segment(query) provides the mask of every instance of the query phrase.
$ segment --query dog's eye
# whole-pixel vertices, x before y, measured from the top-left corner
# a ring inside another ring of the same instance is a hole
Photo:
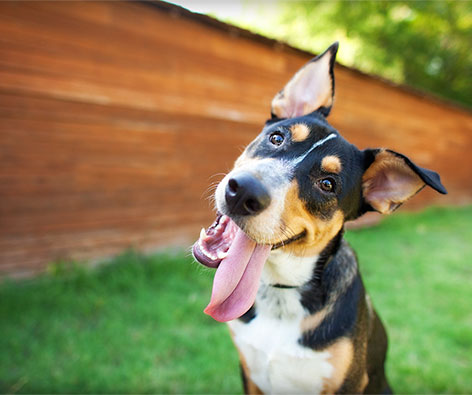
[[[335,187],[335,182],[333,178],[327,177],[329,178],[325,178],[318,181],[318,184],[321,189],[326,192],[333,192]]]
[[[281,134],[277,132],[270,134],[269,141],[274,145],[279,146],[283,143],[284,139],[284,136]]]

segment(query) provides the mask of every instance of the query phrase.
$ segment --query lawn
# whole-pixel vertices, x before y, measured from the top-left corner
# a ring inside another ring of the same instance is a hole
[[[201,313],[209,299],[212,272],[197,266],[185,252],[162,254],[146,257],[128,251],[114,260],[114,264],[90,270],[76,264],[58,263],[51,265],[49,273],[38,278],[19,282],[4,282],[0,287],[0,391],[14,393],[75,393],[79,392],[110,393],[241,393],[237,355],[224,326]],[[416,214],[397,213],[376,227],[348,232],[347,237],[358,253],[366,286],[388,330],[390,341],[387,370],[394,391],[398,393],[469,393],[472,389],[472,207],[451,209],[432,209]]]

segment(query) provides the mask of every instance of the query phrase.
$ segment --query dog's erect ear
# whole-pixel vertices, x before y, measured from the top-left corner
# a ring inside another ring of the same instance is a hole
[[[301,68],[280,92],[273,98],[271,110],[272,115],[278,118],[292,118],[305,115],[318,110],[326,117],[329,113],[333,104],[334,88],[334,75],[333,71],[335,59],[338,48],[338,42],[335,42],[322,54],[313,59]]]
[[[414,195],[426,185],[428,185],[442,194],[448,193],[440,181],[440,176],[435,172],[430,170],[418,167],[405,156],[390,150],[380,149],[368,149],[364,151],[366,168],[362,180],[362,189],[364,200],[375,210],[383,214],[388,214],[392,212],[404,202]]]

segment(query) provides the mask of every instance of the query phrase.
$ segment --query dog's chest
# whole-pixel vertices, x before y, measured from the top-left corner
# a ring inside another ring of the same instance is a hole
[[[229,323],[233,336],[234,341],[245,361],[249,370],[251,380],[265,393],[320,393],[323,388],[323,380],[331,377],[333,373],[333,368],[329,361],[330,353],[326,351],[322,352],[317,352],[302,346],[298,342],[301,335],[300,325],[305,313],[303,308],[299,301],[299,295],[295,290],[287,289],[275,289],[271,287],[260,290],[256,300],[257,314],[253,320],[247,323],[236,320]]]

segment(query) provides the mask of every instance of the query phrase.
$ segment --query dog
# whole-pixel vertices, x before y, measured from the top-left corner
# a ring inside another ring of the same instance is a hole
[[[303,66],[274,98],[271,104],[271,116],[258,137],[248,146],[216,189],[215,198],[218,214],[215,222],[207,229],[202,229],[199,240],[193,246],[193,257],[205,266],[217,268],[214,278],[211,300],[205,311],[216,320],[228,323],[231,335],[239,353],[245,393],[392,393],[384,371],[387,347],[387,334],[365,290],[359,271],[355,253],[343,238],[344,223],[357,218],[369,210],[389,214],[427,185],[443,194],[447,193],[437,173],[417,166],[406,156],[388,149],[358,149],[343,138],[327,121],[334,99],[334,65],[339,43],[334,43],[326,51]]]

